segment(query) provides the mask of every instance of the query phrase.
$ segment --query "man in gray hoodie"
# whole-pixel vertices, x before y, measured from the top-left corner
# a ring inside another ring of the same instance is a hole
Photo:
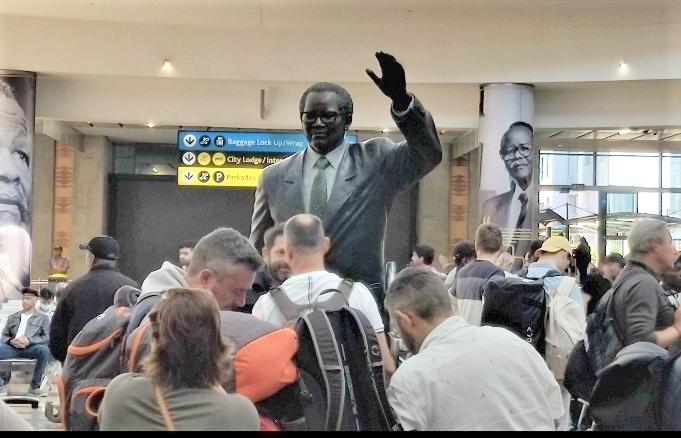
[[[194,249],[191,262],[186,272],[181,268],[167,261],[157,270],[151,273],[143,282],[138,303],[132,310],[126,334],[130,334],[141,323],[158,299],[158,293],[172,288],[200,288],[208,290],[213,294],[221,310],[230,310],[244,306],[247,292],[252,286],[256,273],[262,265],[262,259],[248,239],[232,228],[218,228],[200,239]]]

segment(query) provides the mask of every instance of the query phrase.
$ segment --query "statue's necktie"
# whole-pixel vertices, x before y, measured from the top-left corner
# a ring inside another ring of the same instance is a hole
[[[317,170],[317,172],[313,180],[310,196],[309,213],[323,219],[325,214],[327,203],[327,181],[325,173],[326,173],[325,169],[331,164],[325,156],[321,156],[317,161],[314,166]]]

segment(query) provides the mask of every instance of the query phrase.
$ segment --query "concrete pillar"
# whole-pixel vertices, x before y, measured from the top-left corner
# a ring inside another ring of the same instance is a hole
[[[36,74],[32,72],[0,70],[0,177],[0,254],[0,303],[6,299],[20,300],[23,287],[29,286],[31,259],[32,179],[33,143],[34,131]]]
[[[486,84],[481,86],[480,119],[478,136],[481,146],[481,170],[479,204],[483,221],[496,223],[502,228],[505,244],[512,246],[516,255],[524,255],[532,238],[537,233],[538,197],[536,178],[534,174],[534,151],[532,147],[534,110],[533,85],[505,83],[503,84]]]
[[[77,249],[78,244],[88,242],[91,238],[99,235],[106,234],[107,227],[108,195],[108,180],[113,164],[112,147],[108,139],[103,136],[84,136],[81,148],[76,148],[75,163],[74,185],[75,189],[74,198],[73,239],[76,250],[71,265],[71,279],[88,272],[84,252]]]

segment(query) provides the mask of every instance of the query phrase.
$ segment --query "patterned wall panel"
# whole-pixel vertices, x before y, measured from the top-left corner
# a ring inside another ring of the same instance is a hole
[[[469,170],[467,156],[462,156],[455,159],[450,162],[450,230],[449,234],[450,238],[449,246],[450,252],[456,242],[467,239],[468,219]]]
[[[73,216],[74,194],[74,177],[75,151],[73,146],[58,142],[55,146],[55,173],[54,196],[54,208],[53,241],[54,246],[62,246],[64,249],[64,255],[69,257],[68,251],[71,246],[73,238]]]

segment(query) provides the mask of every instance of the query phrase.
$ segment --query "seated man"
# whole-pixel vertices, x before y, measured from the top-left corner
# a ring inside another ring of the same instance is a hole
[[[280,286],[293,302],[297,304],[310,304],[314,302],[322,291],[338,287],[342,280],[338,275],[325,271],[324,257],[330,246],[330,239],[325,236],[322,223],[315,215],[301,214],[288,219],[284,228],[284,236],[286,244],[286,259],[291,271],[291,276]],[[349,306],[362,312],[366,317],[376,332],[383,359],[384,369],[389,376],[394,370],[394,364],[389,350],[384,332],[384,325],[375,300],[373,296],[366,286],[356,281],[349,299]],[[266,294],[260,297],[253,308],[253,315],[261,319],[277,325],[283,325],[287,322],[277,307],[270,295]]]
[[[46,392],[40,390],[42,380],[50,355],[48,346],[49,318],[45,315],[36,311],[36,305],[39,295],[37,291],[25,287],[22,292],[22,311],[10,315],[3,330],[0,348],[0,360],[9,359],[35,359],[36,363],[32,380],[30,386],[29,392],[34,395],[47,396]],[[0,392],[4,391],[4,381],[0,376]]]
[[[387,391],[389,401],[404,430],[555,430],[563,411],[559,386],[541,356],[532,346],[510,331],[503,328],[486,326],[478,327],[467,323],[462,317],[453,316],[444,284],[435,274],[412,268],[402,271],[391,284],[386,294],[385,304],[403,339],[414,355],[408,358],[393,375]]]

